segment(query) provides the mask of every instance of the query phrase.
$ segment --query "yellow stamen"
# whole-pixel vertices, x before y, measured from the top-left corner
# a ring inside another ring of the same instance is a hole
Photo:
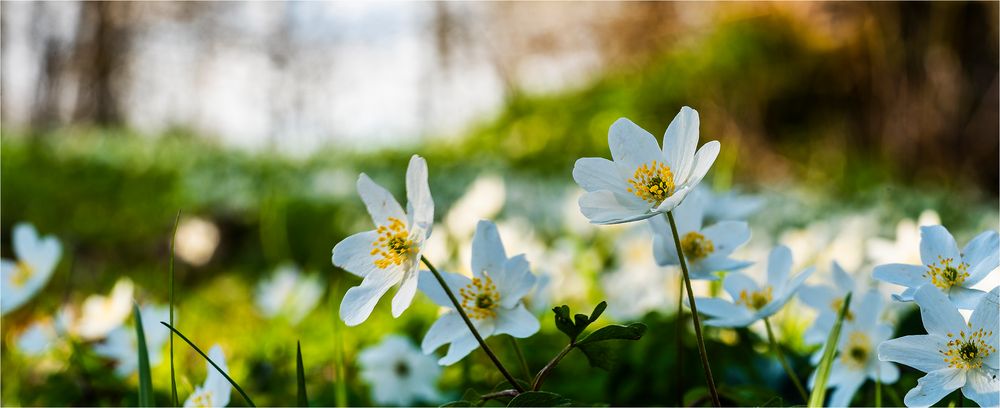
[[[700,233],[692,231],[687,233],[681,240],[681,248],[688,261],[692,262],[696,262],[710,255],[715,250],[713,242]]]
[[[674,193],[675,186],[673,173],[667,165],[654,160],[651,164],[644,164],[636,169],[633,176],[628,182],[632,186],[627,190],[653,205],[659,205],[661,202]]]
[[[951,258],[946,259],[939,256],[939,261],[935,264],[931,264],[927,265],[928,271],[924,273],[923,277],[929,278],[934,285],[943,290],[947,290],[954,286],[959,286],[971,275],[967,272],[968,264],[963,262],[955,266],[951,264],[955,261]]]
[[[17,287],[23,287],[30,279],[34,274],[35,270],[32,266],[23,261],[19,260],[16,264],[12,278],[12,284]]]
[[[192,398],[192,402],[195,407],[212,407],[212,392],[207,390],[203,390]]]
[[[830,306],[835,313],[839,313],[843,305],[844,298],[838,298],[833,301]],[[845,316],[845,319],[849,321],[853,321],[854,317],[853,313],[849,307]]]
[[[981,328],[968,334],[964,331],[960,331],[957,337],[952,332],[946,335],[951,339],[947,344],[948,350],[938,350],[943,356],[944,362],[948,363],[950,368],[955,368],[974,369],[982,367],[985,358],[996,351],[995,347],[987,343],[987,339],[993,335],[992,331],[988,332]]]
[[[389,217],[390,224],[387,226],[378,226],[376,231],[379,235],[378,239],[372,243],[373,248],[369,254],[382,257],[373,262],[379,268],[384,269],[391,265],[400,265],[406,262],[411,262],[413,257],[417,252],[417,247],[413,241],[409,237],[409,232],[402,221],[394,217]]]
[[[743,305],[752,310],[757,311],[761,309],[773,300],[772,287],[769,285],[758,291],[753,291],[741,290],[739,298],[736,302],[737,305]]]
[[[854,331],[850,335],[846,347],[841,354],[841,358],[844,364],[855,369],[862,369],[866,367],[870,359],[872,349],[872,345],[870,339],[864,332]]]
[[[462,307],[471,319],[484,319],[488,317],[495,317],[496,313],[495,309],[499,306],[500,297],[495,285],[490,277],[484,275],[484,279],[475,278],[465,287],[460,289],[460,294],[462,298]]]

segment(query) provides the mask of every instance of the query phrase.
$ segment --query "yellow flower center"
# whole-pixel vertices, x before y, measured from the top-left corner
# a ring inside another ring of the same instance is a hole
[[[741,290],[739,298],[736,302],[737,305],[743,305],[754,311],[760,310],[770,302],[773,298],[772,291],[772,287],[769,285],[758,291],[753,291]]]
[[[483,279],[478,278],[474,278],[471,283],[460,289],[460,294],[462,298],[462,307],[471,318],[476,319],[484,319],[488,317],[495,317],[496,313],[495,309],[499,306],[500,296],[491,278],[485,275]]]
[[[695,262],[705,258],[715,250],[713,242],[700,233],[692,231],[687,233],[681,240],[681,247],[684,254],[690,262]]]
[[[673,194],[675,187],[673,174],[670,168],[664,163],[660,163],[655,160],[650,164],[644,164],[636,169],[633,176],[628,182],[632,186],[627,190],[651,204],[656,205],[660,204],[666,198]]]
[[[943,290],[947,290],[954,286],[959,286],[971,275],[967,272],[968,264],[963,262],[957,265],[952,265],[954,259],[950,258],[945,259],[939,256],[939,260],[937,264],[931,264],[927,265],[928,271],[923,274],[924,278],[929,278],[934,285]]]
[[[212,407],[212,392],[207,390],[203,390],[198,393],[192,398],[192,402],[195,407]]]
[[[830,306],[835,313],[839,313],[843,306],[844,300],[843,298],[838,298],[833,301]],[[853,321],[854,317],[853,312],[848,308],[847,313],[846,311],[845,319],[849,321]]]
[[[19,287],[23,287],[34,274],[35,270],[32,266],[23,261],[19,260],[16,264],[12,278],[12,282],[14,286]]]
[[[376,231],[380,237],[372,243],[373,247],[371,254],[380,257],[373,262],[378,267],[384,269],[391,265],[400,265],[411,260],[412,256],[416,254],[417,248],[415,244],[409,237],[409,232],[402,221],[393,217],[389,217],[390,224],[387,226],[379,226]]]
[[[957,337],[952,333],[946,334],[951,339],[947,344],[948,350],[938,350],[944,357],[944,362],[948,363],[950,368],[956,368],[973,369],[982,367],[984,358],[997,351],[995,347],[987,343],[985,339],[993,335],[992,331],[987,332],[981,328],[968,334],[964,331],[960,331]]]
[[[864,332],[854,331],[850,335],[846,348],[841,352],[841,357],[844,364],[855,369],[862,369],[867,366],[872,349],[870,339]]]

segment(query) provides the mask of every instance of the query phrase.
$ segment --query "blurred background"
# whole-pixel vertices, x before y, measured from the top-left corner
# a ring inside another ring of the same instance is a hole
[[[549,283],[532,298],[544,329],[525,343],[529,365],[537,370],[563,346],[546,308],[563,303],[582,313],[607,298],[610,321],[642,320],[651,326],[649,337],[629,346],[612,374],[588,367],[581,355],[568,359],[546,386],[580,402],[654,406],[682,402],[683,392],[702,385],[693,357],[684,378],[674,378],[673,320],[677,272],[653,266],[645,227],[595,228],[579,215],[571,169],[579,156],[609,157],[606,130],[616,118],[626,116],[659,137],[682,105],[700,111],[702,141],[720,140],[723,148],[707,182],[717,193],[734,189],[759,201],[749,218],[755,233],[743,256],[761,262],[773,243],[792,246],[798,266],[815,265],[825,272],[833,258],[860,277],[889,255],[876,242],[900,242],[903,226],[929,209],[963,244],[983,229],[997,229],[999,180],[998,4],[985,2],[869,3],[393,3],[3,2],[0,6],[2,61],[0,104],[0,204],[3,258],[16,258],[9,238],[16,222],[27,222],[62,241],[62,258],[50,281],[28,304],[3,317],[2,405],[136,405],[135,376],[116,376],[118,363],[89,350],[107,340],[73,341],[32,356],[17,347],[28,327],[129,277],[141,304],[165,304],[171,228],[181,211],[177,242],[178,327],[203,347],[222,344],[235,377],[261,405],[294,403],[294,346],[301,339],[312,401],[317,405],[374,405],[356,355],[394,331],[418,343],[438,311],[425,297],[399,320],[382,304],[361,328],[345,329],[335,316],[343,292],[359,280],[330,264],[330,249],[343,237],[371,227],[353,183],[363,171],[402,199],[406,162],[413,153],[427,157],[437,213],[429,258],[452,271],[467,268],[472,231],[479,218],[497,219],[510,254],[523,252]],[[761,346],[759,330],[709,331],[722,382],[733,385],[732,400],[746,406],[794,401],[794,390]],[[304,315],[275,321],[260,300],[275,269],[293,264],[317,281],[322,293]],[[442,373],[442,400],[459,399],[469,388],[486,393],[500,380],[480,351]],[[801,333],[811,316],[786,312],[779,326],[805,379],[812,345],[802,344]],[[204,362],[179,343],[178,362],[182,399],[204,378]],[[153,369],[158,403],[168,403],[169,367],[161,363]],[[900,332],[923,330],[913,313],[900,313]],[[786,398],[777,400],[740,384],[764,384]],[[916,382],[917,372],[904,370],[900,396]]]

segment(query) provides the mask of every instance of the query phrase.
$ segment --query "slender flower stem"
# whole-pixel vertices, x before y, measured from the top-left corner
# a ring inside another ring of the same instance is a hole
[[[665,214],[670,224],[675,245],[683,274],[683,278],[692,313],[694,328],[699,349],[699,353],[707,384],[715,407],[721,407],[721,401],[717,391],[709,362],[701,329],[700,321],[691,283],[687,265],[681,246],[676,224],[671,210]]]
[[[680,275],[678,285],[678,306],[676,316],[676,334],[676,380],[681,382],[684,377],[683,350],[683,336],[684,332],[683,327],[683,323],[684,276]],[[677,406],[683,406],[683,392],[677,392]]]
[[[532,384],[532,390],[535,391],[539,390],[546,377],[550,373],[566,354],[570,352],[574,346],[574,344],[570,343],[563,349],[537,374]]]
[[[778,358],[784,369],[802,397],[804,401],[809,401],[809,396],[805,389],[795,374],[785,358],[774,336],[771,325],[768,318],[764,318],[764,320],[768,336],[772,349]]]
[[[425,264],[435,277],[453,304],[456,310],[462,318],[475,338],[500,372],[511,385],[519,392],[524,392],[524,389],[506,369],[479,333],[455,296],[446,283],[443,277],[433,265],[423,255],[420,260]]]
[[[524,372],[525,377],[528,381],[532,378],[529,366],[523,353],[515,337],[508,335],[508,337],[516,354]]]

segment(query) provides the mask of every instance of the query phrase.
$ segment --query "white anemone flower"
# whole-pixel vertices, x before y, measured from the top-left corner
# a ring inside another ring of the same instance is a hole
[[[360,377],[369,384],[373,401],[379,405],[412,406],[418,403],[438,403],[443,399],[436,385],[441,373],[441,368],[432,357],[424,354],[406,337],[395,335],[386,336],[379,344],[360,351],[358,359],[361,368]]]
[[[13,249],[17,259],[13,260],[4,259],[0,260],[0,303],[0,315],[6,314],[18,308],[27,302],[48,282],[58,263],[62,250],[60,242],[53,236],[40,237],[32,225],[25,223],[18,223],[13,230]]]
[[[316,275],[304,276],[297,267],[290,265],[281,265],[275,272],[273,276],[258,283],[255,294],[255,303],[257,307],[265,317],[272,318],[279,316],[283,316],[294,325],[300,322],[308,313],[314,309],[323,294],[324,288],[320,278]]]
[[[231,385],[225,377],[211,364],[206,361],[207,372],[205,381],[201,386],[197,386],[194,391],[184,402],[184,407],[222,407],[227,406],[230,401],[231,393]],[[223,351],[218,344],[212,346],[208,353],[208,357],[220,367],[224,371],[228,373],[228,369]]]
[[[705,219],[714,222],[730,220],[733,221],[744,221],[759,210],[764,205],[766,201],[763,197],[751,195],[740,194],[734,190],[730,190],[723,193],[715,193],[706,187],[699,187],[698,190],[703,190],[708,196],[708,202],[704,212]]]
[[[709,197],[707,191],[697,190],[675,209],[677,232],[681,240],[681,247],[686,259],[691,279],[719,280],[712,272],[737,270],[750,266],[752,262],[738,261],[729,257],[735,249],[749,241],[751,233],[747,223],[740,221],[722,221],[707,227],[703,227],[704,213]],[[657,264],[661,266],[676,265],[680,263],[670,225],[663,217],[653,217],[648,220],[653,233],[653,253]]]
[[[609,145],[613,161],[602,158],[581,158],[574,164],[573,179],[587,192],[579,198],[580,211],[594,224],[615,224],[645,219],[671,210],[681,203],[684,199],[704,177],[718,156],[720,145],[718,141],[710,141],[696,151],[699,137],[699,117],[696,110],[684,106],[671,122],[665,132],[662,149],[651,134],[626,118],[618,119],[609,129]]]
[[[529,265],[524,254],[508,258],[496,226],[491,222],[483,220],[479,222],[473,239],[471,264],[473,272],[473,280],[461,274],[443,272],[443,276],[451,291],[461,297],[461,306],[484,339],[492,335],[506,334],[519,338],[525,338],[537,332],[541,326],[536,317],[526,309],[522,300],[534,287],[537,278],[530,272]],[[450,365],[460,360],[480,346],[477,341],[434,276],[428,271],[421,271],[419,288],[435,303],[451,309],[440,316],[430,328],[422,341],[422,351],[428,355],[444,344],[450,344],[447,355],[439,360],[440,365]]]
[[[723,287],[732,299],[732,302],[717,298],[696,298],[699,311],[711,317],[704,324],[721,327],[745,327],[758,320],[770,317],[780,310],[797,291],[804,281],[814,272],[814,268],[809,268],[795,276],[791,276],[792,258],[791,250],[784,246],[778,246],[771,251],[768,261],[766,282],[762,285],[744,273],[734,272],[727,274],[723,282]]]
[[[995,231],[986,231],[972,239],[961,252],[952,236],[944,226],[936,225],[921,228],[920,254],[923,265],[891,264],[877,266],[873,272],[873,278],[906,287],[901,294],[893,295],[894,299],[901,301],[912,301],[918,288],[926,284],[931,284],[941,289],[959,309],[973,309],[985,292],[971,288],[982,280],[1000,264],[1000,235]]]
[[[869,296],[878,296],[878,294],[866,294],[862,297],[863,288],[842,268],[838,262],[832,261],[831,267],[833,286],[827,285],[805,285],[799,290],[798,297],[804,304],[818,312],[810,328],[805,332],[804,339],[807,344],[816,344],[825,342],[829,333],[832,329],[848,292],[854,293],[845,318],[849,323],[860,313],[867,314],[876,313],[875,310],[865,309],[864,300]],[[878,309],[877,313],[881,315],[881,297],[876,297]]]
[[[122,325],[131,313],[132,309],[134,286],[131,280],[124,278],[117,281],[109,296],[97,295],[92,295],[85,299],[79,319],[72,322],[73,326],[72,332],[77,334],[85,340],[94,340],[103,338],[116,328]]]
[[[340,308],[340,317],[349,326],[355,326],[365,321],[383,295],[392,287],[398,285],[398,289],[392,301],[392,315],[397,318],[409,307],[416,292],[421,251],[424,242],[430,234],[433,222],[434,206],[428,184],[427,163],[422,157],[414,155],[409,162],[406,176],[407,206],[406,212],[389,192],[372,181],[366,174],[362,173],[357,182],[357,189],[377,229],[352,235],[340,242],[333,248],[332,263],[364,279],[360,285],[351,288],[345,293]]]
[[[127,377],[138,371],[138,340],[134,326],[119,326],[110,332],[104,341],[95,345],[94,350],[96,354],[110,359],[115,362],[115,374],[121,377]],[[149,361],[151,367],[158,365],[162,360],[162,349],[169,338],[170,330],[158,322],[169,320],[169,310],[167,306],[147,305],[140,309]]]
[[[922,321],[928,335],[911,335],[889,340],[878,346],[878,359],[906,365],[927,373],[904,397],[904,403],[910,407],[925,407],[936,403],[956,389],[961,388],[963,395],[983,407],[995,407],[1000,405],[1000,380],[997,373],[1000,368],[1000,354],[996,351],[1000,344],[1000,338],[998,292],[1000,288],[995,288],[980,299],[967,323],[956,307],[942,291],[933,285],[925,285],[916,290],[914,299],[920,308]]]

